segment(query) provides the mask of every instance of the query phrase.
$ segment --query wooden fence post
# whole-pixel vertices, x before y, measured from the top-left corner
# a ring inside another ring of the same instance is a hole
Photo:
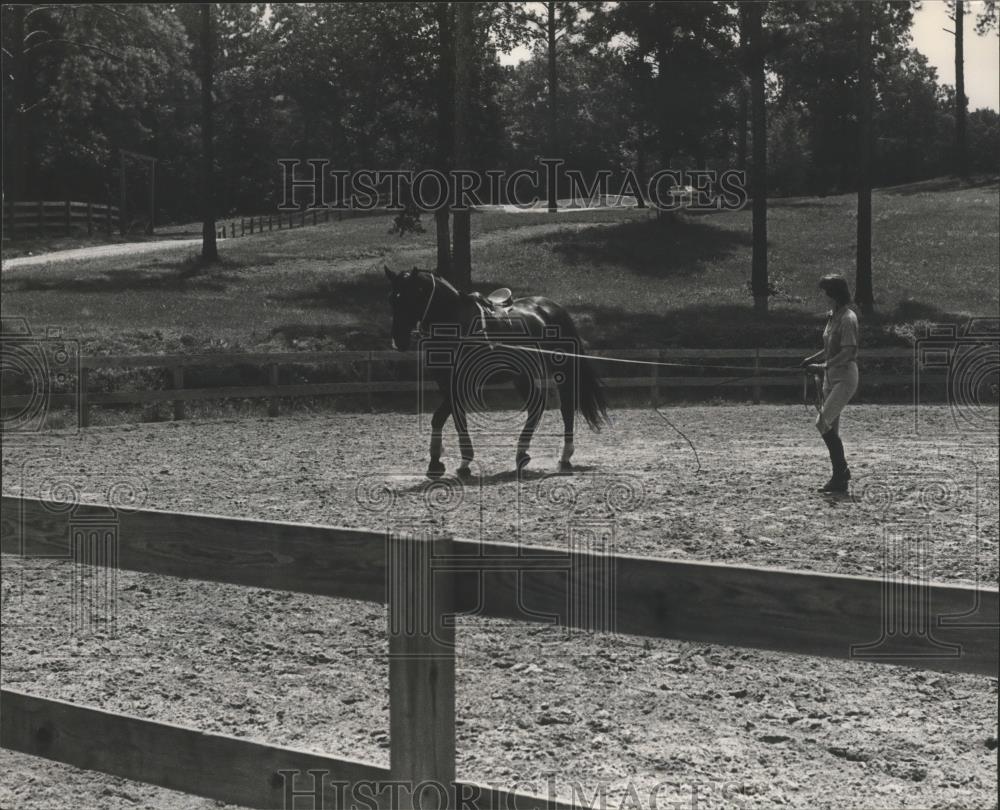
[[[84,428],[89,427],[89,404],[88,399],[89,373],[90,369],[84,365],[80,370],[78,401],[78,423],[80,428]]]
[[[279,367],[277,363],[272,363],[269,367],[269,378],[268,382],[269,386],[276,387],[279,385]],[[268,413],[269,417],[278,417],[280,408],[278,396],[272,396],[269,400],[269,404]]]
[[[235,238],[235,222],[231,222],[230,225],[230,238]]]
[[[329,221],[329,214],[330,212],[328,207],[324,207],[324,223],[328,223]]]
[[[312,211],[312,225],[316,226],[317,222],[317,210],[314,208]]]
[[[249,222],[249,232],[252,236],[253,235],[255,231],[255,221],[253,217],[250,217]]]
[[[37,215],[38,227],[40,231],[44,228],[44,205],[42,201],[38,201],[37,206]]]
[[[184,366],[174,366],[172,370],[172,376],[173,388],[176,390],[183,390],[184,386]],[[185,402],[182,400],[174,400],[173,409],[173,416],[174,420],[181,420],[185,419]]]
[[[72,231],[71,201],[66,200],[64,204],[64,214],[66,235],[70,235]]]
[[[92,209],[92,203],[88,202],[86,207],[87,225],[87,231],[89,237],[93,234]]]
[[[304,227],[305,225],[306,212],[303,210],[300,214],[300,227]]]
[[[452,575],[435,562],[447,559],[453,549],[450,537],[422,532],[387,535],[387,586],[389,633],[390,747],[390,779],[402,783],[399,807],[455,807],[455,636],[453,613]]]
[[[106,227],[107,237],[109,240],[112,236],[112,216],[110,202],[105,207],[106,223]]]
[[[245,218],[241,217],[241,230],[240,235],[241,237],[245,235],[246,231],[246,225]]]
[[[760,368],[760,347],[755,348],[754,363],[754,376],[753,399],[753,404],[759,405],[761,400],[761,387],[759,382]]]
[[[268,231],[272,231],[272,217],[270,214],[268,217]]]

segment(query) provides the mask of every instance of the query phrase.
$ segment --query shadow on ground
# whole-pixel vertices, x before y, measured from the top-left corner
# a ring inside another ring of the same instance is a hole
[[[705,348],[819,346],[826,313],[806,310],[788,302],[773,301],[770,312],[763,318],[754,312],[749,296],[746,304],[700,304],[654,312],[635,311],[625,308],[595,304],[567,308],[580,326],[581,337],[594,348],[627,348],[694,347]],[[330,317],[326,324],[283,324],[272,330],[272,336],[281,336],[289,342],[302,339],[343,341],[350,349],[384,349],[389,339],[390,316],[386,298],[388,287],[379,272],[351,278],[332,278],[275,299],[302,307],[329,311]],[[862,346],[909,346],[927,323],[963,324],[969,317],[946,311],[930,303],[912,300],[899,303],[892,309],[862,320]],[[702,241],[727,233],[709,226],[684,224],[683,231],[702,247],[687,247],[688,257],[709,249]],[[504,285],[503,279],[477,280],[475,287],[484,292]],[[652,254],[643,254],[644,248],[632,256],[635,262],[652,262]],[[609,251],[619,238],[628,239],[621,235],[610,237],[603,245]],[[576,246],[579,233],[566,236],[574,242],[564,244]],[[671,261],[662,272],[676,272]],[[591,237],[599,241],[606,235],[594,232]]]
[[[654,220],[627,222],[612,226],[603,226],[531,237],[523,241],[546,244],[569,264],[587,264],[619,267],[641,275],[659,277],[689,276],[701,271],[704,265],[720,260],[752,244],[751,233],[720,228],[708,223],[685,218],[667,218],[661,221]]]
[[[230,262],[209,266],[202,263],[199,257],[195,256],[178,262],[154,262],[127,269],[103,271],[99,274],[83,277],[68,277],[64,275],[44,276],[35,275],[30,277],[5,280],[5,286],[9,292],[49,292],[119,293],[129,291],[160,291],[191,292],[202,291],[221,292],[226,290],[229,284],[239,281],[239,276],[225,272],[241,266]]]

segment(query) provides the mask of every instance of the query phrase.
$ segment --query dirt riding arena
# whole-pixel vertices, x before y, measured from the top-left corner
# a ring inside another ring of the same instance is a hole
[[[126,497],[130,506],[376,529],[434,521],[456,536],[560,546],[581,527],[612,527],[614,553],[878,576],[903,573],[942,582],[997,584],[997,435],[958,421],[948,407],[859,406],[848,409],[842,429],[854,475],[851,498],[825,497],[813,490],[827,478],[826,452],[803,406],[698,406],[653,410],[615,410],[613,427],[600,434],[578,433],[573,476],[557,476],[559,413],[548,411],[532,446],[533,462],[519,480],[513,471],[514,439],[522,414],[494,413],[469,417],[477,454],[473,480],[426,482],[427,428],[415,414],[345,414],[143,424],[40,437],[3,447],[3,493],[95,503]],[[590,635],[529,624],[465,617],[457,631],[458,776],[511,789],[593,803],[603,789],[606,807],[650,806],[714,808],[988,808],[997,806],[997,679],[622,635]],[[116,633],[101,624],[72,635],[71,562],[7,558],[3,568],[4,687],[235,736],[386,764],[388,760],[388,672],[382,608],[364,603],[119,571],[114,594]],[[200,808],[223,804],[3,751],[3,807]],[[457,442],[448,425],[444,459],[451,473],[457,462]],[[897,541],[916,527],[929,542],[911,547]]]

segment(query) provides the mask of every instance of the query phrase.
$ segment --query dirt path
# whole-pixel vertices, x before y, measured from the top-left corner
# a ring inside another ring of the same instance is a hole
[[[84,260],[95,258],[145,254],[170,249],[188,248],[201,245],[202,239],[193,239],[173,240],[167,239],[163,240],[94,246],[83,248],[77,248],[29,256],[13,258],[2,262],[2,273],[15,269],[53,263]]]
[[[426,460],[426,432],[414,414],[366,414],[188,422],[101,429],[3,447],[4,490],[38,494],[74,490],[83,501],[101,502],[114,483],[128,482],[150,507],[380,528],[396,519],[437,518],[459,535],[558,544],[573,521],[613,521],[620,552],[869,574],[882,570],[883,540],[894,526],[935,523],[935,555],[926,562],[932,578],[952,581],[997,580],[996,440],[956,433],[947,408],[926,409],[915,434],[912,408],[853,407],[843,428],[854,470],[857,500],[817,497],[812,487],[827,474],[821,444],[800,407],[681,407],[668,412],[697,448],[698,456],[651,411],[618,411],[612,431],[578,436],[576,477],[551,477],[559,445],[541,429],[530,474],[520,486],[513,477],[512,413],[496,413],[471,424],[481,475],[458,500],[438,500],[431,516],[419,485]],[[458,770],[460,777],[544,793],[552,775],[558,795],[569,800],[578,782],[590,803],[603,784],[609,808],[647,806],[655,789],[659,807],[740,808],[989,808],[996,803],[996,679],[627,636],[587,636],[539,626],[465,617],[458,626]],[[70,635],[73,572],[68,562],[4,557],[3,683],[10,688],[239,736],[388,764],[388,691],[383,608],[357,602],[119,572],[115,600],[116,632],[102,624],[82,636]],[[213,803],[3,752],[0,804],[38,810],[77,806],[209,808]],[[446,433],[446,462],[454,467],[455,441]],[[979,523],[980,554],[966,528]],[[386,484],[398,497],[379,501]],[[642,802],[626,801],[631,786]]]

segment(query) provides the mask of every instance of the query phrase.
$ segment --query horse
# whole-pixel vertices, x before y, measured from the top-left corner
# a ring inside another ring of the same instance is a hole
[[[567,310],[547,298],[536,296],[513,299],[507,289],[485,296],[478,293],[464,294],[448,281],[432,272],[416,269],[395,273],[387,265],[384,272],[391,286],[389,300],[392,316],[392,347],[401,352],[409,350],[412,332],[421,336],[420,347],[424,354],[424,367],[438,387],[443,399],[431,417],[430,460],[426,474],[431,479],[444,475],[446,467],[441,461],[443,425],[451,415],[458,435],[461,461],[455,473],[461,478],[470,478],[474,450],[468,430],[467,411],[481,409],[481,388],[487,379],[511,383],[524,401],[527,418],[516,445],[515,468],[519,475],[531,459],[528,452],[532,437],[545,408],[544,379],[552,379],[557,388],[564,430],[559,473],[571,474],[574,449],[574,417],[579,410],[591,430],[598,431],[609,422],[603,384],[588,359],[581,355],[582,344],[575,325]]]

